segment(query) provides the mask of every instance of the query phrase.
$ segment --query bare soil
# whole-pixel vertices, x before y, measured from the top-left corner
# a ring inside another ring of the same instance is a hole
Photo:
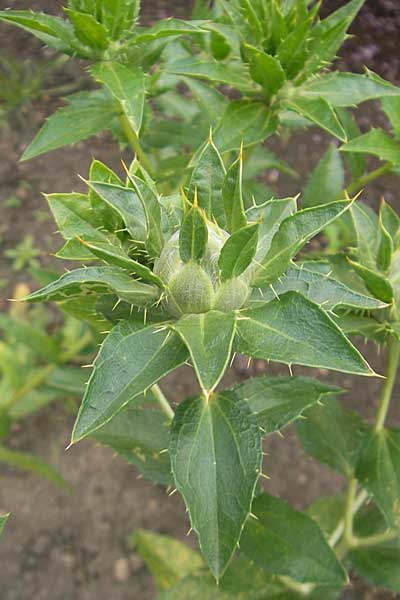
[[[128,543],[128,535],[139,527],[178,537],[195,546],[194,536],[184,537],[189,526],[179,495],[168,497],[164,489],[137,478],[135,469],[113,456],[112,452],[91,442],[84,442],[65,453],[73,421],[56,403],[16,427],[9,441],[10,447],[36,454],[55,464],[74,488],[72,495],[59,490],[39,478],[2,466],[0,474],[0,512],[13,511],[0,545],[0,600],[152,600],[155,596],[153,583],[142,561]],[[15,195],[22,201],[19,207],[1,207],[0,252],[13,247],[27,234],[33,235],[36,244],[42,250],[41,263],[61,267],[47,255],[59,245],[59,239],[52,233],[55,228],[41,193],[46,192],[80,190],[82,186],[75,174],[85,175],[94,156],[119,170],[120,153],[108,136],[90,140],[25,163],[18,163],[18,158],[41,124],[57,105],[57,100],[45,94],[26,113],[23,128],[11,122],[9,128],[0,130],[0,197],[2,204]],[[274,434],[267,439],[265,471],[271,478],[265,488],[302,508],[322,494],[339,493],[345,484],[341,478],[305,456],[290,428],[283,438]],[[340,68],[359,71],[363,63],[394,82],[399,83],[400,11],[397,0],[367,0],[354,29],[359,37],[347,43],[339,63]],[[271,147],[303,174],[309,173],[326,148],[327,139],[318,132],[297,134],[288,142],[281,139],[273,140]],[[344,399],[346,406],[359,410],[368,420],[374,416],[380,381],[316,372],[316,376],[339,384],[349,390]],[[28,35],[0,23],[0,55],[47,61],[53,56]],[[162,386],[172,401],[177,402],[196,390],[192,369],[185,367],[166,379]],[[166,15],[186,16],[192,3],[148,0],[143,3],[147,22]],[[288,373],[285,369],[256,361],[248,368],[245,360],[238,358],[224,383],[263,373]],[[376,206],[382,193],[400,211],[397,180],[387,176],[368,190],[368,202]],[[356,581],[343,593],[346,600],[388,599],[394,597]],[[29,280],[25,274],[12,272],[9,260],[0,255],[0,277],[9,280],[9,286],[1,291],[3,310],[15,282]],[[0,7],[29,8],[58,12],[61,3],[49,0],[29,2],[0,0]],[[73,83],[82,73],[81,67],[70,62],[48,82],[49,87]],[[300,190],[302,181],[289,181],[272,172],[269,182],[280,196]],[[377,121],[373,102],[359,111],[359,124],[365,129]],[[362,349],[378,372],[383,372],[383,356],[377,358],[373,346]],[[393,426],[400,426],[399,384],[397,384],[391,417]],[[326,1],[327,11],[343,2]],[[295,369],[295,374],[304,373],[303,369]]]

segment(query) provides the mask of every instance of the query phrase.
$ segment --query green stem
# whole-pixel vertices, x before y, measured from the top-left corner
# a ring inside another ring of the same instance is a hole
[[[382,387],[379,407],[376,420],[375,429],[376,432],[381,431],[384,427],[385,422],[390,403],[392,393],[400,360],[400,344],[398,340],[393,337],[389,339],[388,350],[388,354],[386,374],[386,379]]]
[[[346,501],[344,519],[344,530],[343,535],[345,542],[348,546],[352,546],[354,539],[353,528],[354,514],[355,516],[354,507],[356,497],[357,487],[357,481],[353,476],[349,479],[347,497]]]
[[[152,165],[145,154],[140,144],[139,139],[136,133],[132,128],[130,124],[128,119],[125,114],[120,114],[118,118],[121,127],[126,137],[128,142],[142,165],[147,172],[152,175],[153,168]]]
[[[346,553],[349,548],[374,545],[393,539],[399,534],[390,530],[386,532],[362,538],[354,537],[353,528],[354,516],[368,497],[367,491],[363,491],[356,497],[357,486],[357,482],[353,475],[349,480],[347,496],[344,517],[339,522],[337,526],[331,535],[329,542],[333,548],[340,539],[341,541],[336,550],[337,555],[341,557]],[[396,338],[390,337],[388,345],[388,352],[386,374],[386,378],[381,391],[380,402],[376,418],[375,429],[376,432],[382,431],[384,427],[389,407],[400,359],[400,343]]]
[[[286,587],[302,596],[307,596],[315,589],[315,585],[311,583],[302,583],[295,580],[290,577],[286,576],[279,576],[279,579]]]
[[[380,167],[372,171],[364,176],[359,178],[350,184],[346,190],[349,195],[358,191],[366,185],[371,182],[375,180],[391,170],[393,167],[393,163],[387,162]]]
[[[399,537],[399,532],[394,530],[387,530],[387,531],[369,536],[358,538],[354,538],[352,545],[352,548],[368,547],[370,546],[382,544],[386,542],[390,541]]]
[[[167,399],[160,388],[157,384],[156,384],[151,387],[151,391],[162,409],[171,421],[173,419],[175,414],[169,403]]]

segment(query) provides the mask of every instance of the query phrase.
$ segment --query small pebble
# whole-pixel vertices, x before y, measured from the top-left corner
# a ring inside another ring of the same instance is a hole
[[[121,557],[114,562],[113,569],[113,575],[115,580],[122,583],[128,580],[130,573],[130,566],[129,561],[126,557]]]

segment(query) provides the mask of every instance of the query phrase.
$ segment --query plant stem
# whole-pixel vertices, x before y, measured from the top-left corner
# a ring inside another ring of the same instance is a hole
[[[343,534],[345,542],[348,546],[352,546],[354,541],[353,526],[354,514],[355,516],[354,507],[356,497],[357,485],[357,481],[353,475],[349,480],[348,489],[345,509],[344,520],[344,530]]]
[[[286,576],[279,576],[279,579],[286,587],[302,596],[307,596],[315,589],[315,585],[312,583],[302,583],[295,580],[290,577]]]
[[[349,480],[347,497],[344,517],[339,522],[337,526],[331,535],[329,542],[332,548],[336,545],[338,541],[342,539],[336,551],[340,559],[349,548],[368,546],[382,543],[399,536],[397,531],[397,533],[391,530],[381,533],[361,538],[354,536],[353,529],[354,516],[368,497],[367,491],[363,491],[356,497],[357,482],[353,475]],[[381,390],[380,402],[376,418],[375,429],[376,432],[382,431],[384,427],[399,364],[400,360],[400,343],[393,335],[389,340],[386,374],[386,378]]]
[[[395,530],[390,529],[386,531],[381,533],[359,538],[354,538],[352,546],[354,548],[366,547],[381,544],[394,539],[398,539],[399,535],[399,532]]]
[[[332,533],[329,539],[329,546],[334,547],[342,536],[344,532],[344,518],[339,520],[339,521],[336,527]],[[353,505],[353,515],[355,515],[368,497],[367,491],[362,490],[355,499]]]
[[[386,379],[382,387],[380,399],[380,403],[376,419],[375,430],[377,432],[381,431],[384,427],[385,422],[390,403],[392,393],[400,360],[400,343],[394,337],[390,337],[388,345],[388,354],[386,375]]]
[[[167,399],[160,388],[157,384],[156,384],[151,387],[151,390],[161,408],[165,413],[168,417],[170,421],[173,419],[175,414],[169,403]]]
[[[132,149],[135,153],[142,165],[149,174],[152,175],[153,168],[152,165],[146,156],[140,144],[139,139],[136,133],[133,129],[128,119],[125,114],[120,114],[118,118],[121,127]]]
[[[349,195],[356,192],[372,181],[373,181],[389,171],[393,168],[393,164],[389,162],[385,162],[382,166],[359,178],[350,184],[346,190]]]

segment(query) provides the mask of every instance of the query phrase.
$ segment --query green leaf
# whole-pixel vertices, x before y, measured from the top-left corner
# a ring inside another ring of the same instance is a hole
[[[296,423],[296,432],[306,452],[316,459],[327,464],[332,468],[347,477],[352,477],[365,437],[366,427],[361,418],[355,413],[343,410],[335,400],[324,401],[318,406],[314,406],[305,412],[305,419]]]
[[[164,38],[172,36],[196,34],[202,33],[202,29],[197,23],[174,18],[160,19],[154,26],[147,29],[142,33],[137,34],[133,40],[135,45],[151,42]]]
[[[379,270],[385,273],[389,270],[394,250],[394,245],[392,236],[385,227],[382,217],[382,213],[380,210],[379,221],[379,242],[377,256],[377,266]]]
[[[204,567],[204,563],[199,554],[181,542],[172,537],[158,534],[143,530],[138,530],[130,537],[130,543],[145,562],[152,574],[159,590],[169,589],[179,581],[195,573]]]
[[[350,551],[347,556],[351,566],[358,575],[373,585],[381,587],[396,592],[400,592],[400,576],[398,567],[400,559],[400,534],[399,537],[381,544],[356,548]],[[379,534],[384,534],[387,530],[387,525],[384,518],[376,507],[366,511],[357,518],[355,522],[355,531],[357,535],[362,537]]]
[[[21,161],[28,160],[66,145],[72,144],[97,134],[110,126],[115,116],[114,104],[102,90],[79,92],[67,98],[69,105],[58,110],[50,116],[32,142],[26,149],[21,157]]]
[[[86,182],[89,186],[98,196],[102,200],[109,206],[115,209],[124,221],[127,229],[134,242],[144,242],[146,239],[147,229],[145,213],[141,202],[136,192],[131,188],[100,182]]]
[[[225,313],[217,311],[211,311],[204,313],[187,315],[174,323],[173,328],[180,336],[189,350],[199,383],[203,391],[207,394],[215,388],[221,379],[230,360],[233,340],[235,333],[236,323],[235,312]]]
[[[392,332],[389,323],[381,322],[371,317],[367,317],[351,314],[347,315],[342,315],[335,317],[335,321],[343,332],[347,335],[355,335],[378,342],[380,344],[385,343],[388,335]]]
[[[163,452],[168,447],[169,439],[169,424],[165,415],[161,411],[128,405],[101,427],[94,432],[93,437],[100,443],[110,447],[126,461],[136,466],[145,478],[167,486],[172,484],[171,467],[169,456],[167,452]]]
[[[256,307],[264,304],[274,299],[276,294],[279,296],[287,292],[292,291],[298,292],[313,302],[319,305],[325,310],[334,310],[339,307],[348,307],[358,309],[370,310],[384,308],[386,304],[375,298],[355,291],[345,285],[333,277],[316,271],[312,271],[312,264],[306,263],[299,268],[294,265],[290,267],[280,280],[275,283],[272,291],[270,287],[254,289],[251,300],[251,306]]]
[[[143,116],[145,97],[145,83],[143,71],[139,68],[128,67],[115,61],[108,61],[93,65],[90,70],[96,80],[105,85],[114,98],[120,103],[123,112],[127,118],[132,129],[138,134],[141,128]]]
[[[333,72],[324,74],[316,78],[311,78],[299,88],[296,90],[298,94],[306,98],[313,99],[321,97],[334,107],[339,107],[354,106],[371,99],[398,96],[400,95],[400,89],[392,84],[381,79],[378,81],[371,76],[363,75],[352,73]]]
[[[222,198],[227,226],[227,230],[232,233],[237,230],[247,225],[247,219],[244,211],[243,190],[243,165],[242,148],[239,157],[229,168],[226,174],[222,189]]]
[[[114,232],[120,230],[122,227],[122,221],[118,212],[107,204],[98,196],[94,190],[90,188],[88,193],[90,204],[92,207],[99,216],[99,219],[107,231]],[[89,175],[89,181],[95,181],[113,184],[123,186],[122,182],[118,176],[108,167],[98,160],[94,159],[91,164]]]
[[[138,306],[147,306],[155,303],[159,296],[159,291],[155,286],[141,283],[133,279],[123,270],[116,267],[90,267],[78,269],[64,274],[56,281],[29,295],[25,300],[34,302],[39,301],[51,301],[60,302],[78,296],[84,296],[89,293],[100,294],[114,293],[122,300]]]
[[[399,236],[400,230],[400,218],[397,214],[386,201],[382,197],[379,216],[383,226],[390,235],[394,244],[395,248],[400,244],[400,240]]]
[[[332,106],[323,97],[310,98],[298,96],[291,96],[289,100],[285,102],[287,108],[294,111],[308,119],[326,131],[340,140],[346,142],[347,138],[346,133],[338,118]]]
[[[92,15],[85,12],[82,12],[68,8],[66,8],[65,11],[69,18],[74,28],[75,33],[77,37],[83,44],[95,49],[98,49],[102,51],[107,49],[110,43],[107,32],[103,25],[96,20]]]
[[[249,520],[244,530],[241,542],[241,549],[244,554],[258,565],[271,574],[288,576],[302,583],[312,583],[329,586],[341,585],[346,582],[346,573],[329,546],[317,524],[308,516],[291,508],[286,502],[264,493],[256,498],[253,503],[252,511],[257,518]]]
[[[306,409],[318,402],[326,395],[338,394],[342,392],[341,388],[324,384],[315,379],[307,377],[281,376],[272,377],[268,376],[261,376],[252,378],[232,387],[231,391],[238,397],[248,403],[253,414],[266,434],[280,430],[300,417]]]
[[[158,277],[152,272],[150,268],[130,258],[128,254],[120,247],[112,245],[108,243],[84,239],[80,239],[81,243],[94,255],[103,260],[109,265],[118,267],[129,271],[131,275],[133,274],[148,282],[153,283],[163,289],[163,284],[159,277]]]
[[[0,445],[0,462],[10,465],[17,468],[37,474],[45,478],[52,483],[60,487],[70,491],[71,490],[70,486],[55,468],[46,462],[30,454],[9,449],[4,446]]]
[[[75,193],[67,194],[52,194],[45,196],[62,237],[70,243],[64,246],[60,252],[67,258],[80,259],[91,258],[91,253],[75,240],[78,237],[86,237],[94,241],[109,243],[116,240],[113,236],[105,234],[101,231],[102,223],[96,210],[92,207],[88,197],[86,195]]]
[[[133,321],[123,321],[112,330],[103,343],[95,361],[93,370],[72,434],[72,442],[76,442],[91,434],[105,424],[126,405],[187,359],[187,351],[179,336],[158,325],[145,326]]]
[[[174,74],[206,80],[220,84],[227,85],[245,91],[253,90],[253,86],[249,82],[249,78],[248,73],[241,62],[232,63],[228,66],[216,61],[208,61],[201,58],[191,57],[178,60],[168,64],[166,67],[167,72]]]
[[[345,174],[339,151],[332,143],[329,148],[313,171],[304,188],[302,196],[302,202],[303,206],[307,207],[319,205],[331,202],[338,198],[344,187]]]
[[[235,231],[225,242],[221,250],[218,262],[222,282],[235,277],[239,277],[247,268],[251,263],[257,251],[259,224],[253,223]]]
[[[259,205],[254,205],[246,211],[246,216],[247,220],[252,221],[261,220],[259,227],[259,241],[256,259],[259,260],[269,250],[272,240],[279,228],[282,221],[296,212],[296,198],[287,198],[285,199],[273,199]]]
[[[198,105],[201,111],[211,125],[214,125],[219,122],[224,111],[227,105],[227,99],[217,90],[196,80],[188,78],[183,80],[188,87],[195,101]]]
[[[396,528],[400,528],[400,431],[384,429],[380,431],[370,431],[366,437],[366,441],[361,453],[356,469],[356,476],[361,485],[365,488],[383,513],[389,526]]]
[[[193,169],[189,185],[189,200],[193,200],[197,189],[197,198],[199,207],[205,210],[206,214],[210,219],[214,216],[219,222],[223,216],[222,197],[222,191],[225,175],[225,168],[221,156],[210,135],[210,137],[203,149],[193,162]]]
[[[285,73],[278,59],[250,45],[245,45],[245,52],[250,62],[250,74],[254,81],[261,85],[269,98],[275,95],[282,87],[286,80]]]
[[[133,186],[141,202],[146,218],[147,229],[146,242],[146,250],[151,257],[158,257],[161,253],[164,244],[164,240],[161,225],[161,207],[157,193],[153,183],[141,167],[137,172],[137,176],[129,174],[129,179]]]
[[[288,265],[291,260],[307,242],[324,228],[346,212],[351,207],[351,201],[338,201],[302,210],[287,218],[281,223],[279,228],[272,240],[271,246],[263,258],[259,261],[260,263],[255,271],[253,278],[253,286],[260,286],[274,282],[278,277],[284,273]]]
[[[381,129],[372,129],[369,132],[351,140],[342,146],[340,151],[371,154],[383,160],[391,162],[396,165],[400,165],[400,142],[395,139],[391,138]]]
[[[310,25],[309,21],[304,23],[304,24],[296,27],[293,31],[283,38],[278,48],[277,57],[283,68],[288,79],[291,80],[297,75],[304,65],[308,54],[307,48]]]
[[[203,257],[206,250],[208,238],[208,229],[203,215],[197,204],[197,194],[195,195],[196,202],[187,212],[183,218],[179,234],[179,247],[181,260],[186,263],[192,260],[196,262],[200,261]]]
[[[69,54],[74,54],[77,50],[81,50],[79,41],[75,37],[72,25],[65,20],[58,17],[36,12],[29,10],[5,10],[0,12],[0,20],[11,23],[32,34],[38,38],[47,45],[60,51]]]
[[[278,121],[275,115],[270,112],[264,103],[251,101],[241,100],[243,101],[234,101],[229,104],[214,135],[214,140],[221,153],[232,151],[236,151],[242,142],[245,147],[255,144],[264,140],[270,135],[275,132],[278,126]]]
[[[389,120],[397,136],[400,136],[400,97],[383,97],[381,101],[382,108]]]
[[[261,439],[259,429],[246,404],[226,392],[222,394],[213,394],[208,401],[203,397],[192,398],[183,402],[176,411],[171,433],[169,450],[176,486],[184,498],[190,517],[192,527],[198,534],[203,555],[215,577],[219,579],[229,563],[239,540],[244,523],[248,517],[261,466]]]
[[[362,264],[371,268],[375,268],[376,262],[378,242],[379,223],[377,216],[373,210],[358,200],[352,205],[350,214],[352,218],[356,235],[357,255]]]
[[[382,301],[390,304],[393,300],[394,296],[394,292],[390,281],[380,274],[360,264],[348,259],[349,264],[361,278],[364,282],[369,292]]]
[[[44,359],[50,362],[57,362],[59,355],[59,348],[57,342],[51,337],[44,332],[41,328],[32,326],[21,319],[19,320],[13,319],[4,313],[0,313],[0,330],[2,330],[4,335],[12,344],[19,343],[23,344],[25,348],[31,349],[37,357]]]
[[[238,335],[236,343],[236,350],[253,357],[285,363],[291,365],[292,363],[323,368],[361,375],[373,375],[372,371],[359,353],[325,312],[318,306],[295,292],[289,292],[259,308],[241,311],[237,321],[237,327]],[[324,331],[323,337],[320,331]]]
[[[173,587],[164,591],[157,596],[156,600],[250,600],[297,600],[301,600],[305,595],[291,590],[283,583],[266,573],[249,561],[242,558],[233,561],[230,568],[217,585],[211,576],[204,574],[193,575],[181,580]],[[337,600],[340,589],[324,587],[316,588],[306,594],[309,600],[318,600],[322,597],[326,600]]]

